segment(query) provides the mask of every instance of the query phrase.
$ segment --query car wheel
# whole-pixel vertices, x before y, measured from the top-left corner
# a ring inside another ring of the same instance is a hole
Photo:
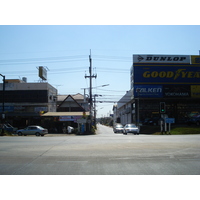
[[[39,134],[38,132],[34,135],[39,136],[40,136],[40,132]]]
[[[18,136],[22,136],[22,132],[18,132]]]
[[[44,136],[44,134],[40,135],[43,136]]]

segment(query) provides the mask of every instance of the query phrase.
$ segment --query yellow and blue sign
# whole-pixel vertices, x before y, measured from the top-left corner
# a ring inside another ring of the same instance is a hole
[[[199,64],[200,66],[200,56],[191,56],[191,64]]]
[[[150,66],[134,66],[134,83],[137,84],[164,84],[200,84],[200,68],[198,67],[193,66],[189,65],[161,65],[163,66],[157,65],[152,65]]]
[[[137,98],[185,98],[189,97],[196,98],[200,98],[200,85],[159,85],[154,84],[156,85],[134,85],[134,97]]]
[[[200,98],[200,85],[191,85],[191,97],[194,98]]]
[[[163,89],[161,85],[135,85],[134,88],[134,97],[139,98],[162,98],[163,96]]]

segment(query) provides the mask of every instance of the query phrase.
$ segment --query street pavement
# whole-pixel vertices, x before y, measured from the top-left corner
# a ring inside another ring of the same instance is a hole
[[[137,135],[130,134],[126,135],[113,133],[112,128],[101,125],[98,125],[97,135],[82,135],[82,136],[58,134],[49,134],[43,137],[27,136],[0,137],[0,174],[3,175],[200,175],[200,135],[147,135],[143,134]]]

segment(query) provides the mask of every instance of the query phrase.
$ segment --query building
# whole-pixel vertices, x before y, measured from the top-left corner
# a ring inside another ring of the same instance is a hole
[[[47,82],[29,83],[28,84],[26,79],[21,80],[17,79],[6,79],[5,82],[5,86],[4,101],[3,98],[3,83],[0,84],[0,104],[2,104],[0,107],[0,113],[3,109],[3,100],[4,102],[4,110],[6,118],[4,119],[13,125],[19,128],[28,125],[32,124],[36,124],[41,125],[41,117],[42,113],[47,112],[56,112],[57,90]]]
[[[89,111],[88,102],[84,97],[82,94],[78,93],[79,94],[71,95],[58,95],[57,98],[57,111],[60,112],[76,112],[76,111],[80,112],[84,112]]]
[[[57,98],[57,108],[56,112],[47,112],[44,114],[42,116],[44,122],[46,127],[48,127],[50,132],[60,132],[60,133],[69,126],[70,126],[76,129],[80,132],[81,127],[80,124],[86,124],[86,123],[86,119],[89,114],[89,109],[87,100],[86,100],[82,94],[78,93],[79,94],[71,95],[58,95]],[[82,132],[86,131],[86,125],[85,125],[83,130],[82,131]]]
[[[136,123],[143,122],[147,118],[160,118],[161,114],[165,114],[167,117],[174,118],[176,123],[185,123],[186,119],[192,115],[200,112],[200,56],[184,55],[133,55],[133,64],[130,71],[130,79],[132,95],[130,103],[128,99],[125,104],[122,113],[126,112],[127,106],[130,107],[132,106],[131,110],[132,116],[128,116],[127,122],[131,120],[131,121]],[[160,107],[162,101],[165,109],[161,112]],[[120,100],[117,105],[120,109]]]
[[[114,119],[115,119],[114,122],[116,123],[120,123],[124,125],[128,123],[132,123],[134,119],[133,118],[134,111],[133,106],[134,106],[133,101],[133,97],[132,92],[134,91],[130,90],[117,102],[117,111],[114,112],[117,112],[117,121],[115,116]]]

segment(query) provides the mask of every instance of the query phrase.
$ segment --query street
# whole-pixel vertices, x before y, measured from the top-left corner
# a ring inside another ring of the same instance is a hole
[[[55,135],[49,134],[43,137],[27,136],[0,137],[0,174],[3,175],[200,175],[200,135],[147,135],[143,134],[137,135],[130,134],[126,135],[113,133],[112,128],[101,125],[98,125],[97,135],[86,135],[82,136],[70,135]]]

